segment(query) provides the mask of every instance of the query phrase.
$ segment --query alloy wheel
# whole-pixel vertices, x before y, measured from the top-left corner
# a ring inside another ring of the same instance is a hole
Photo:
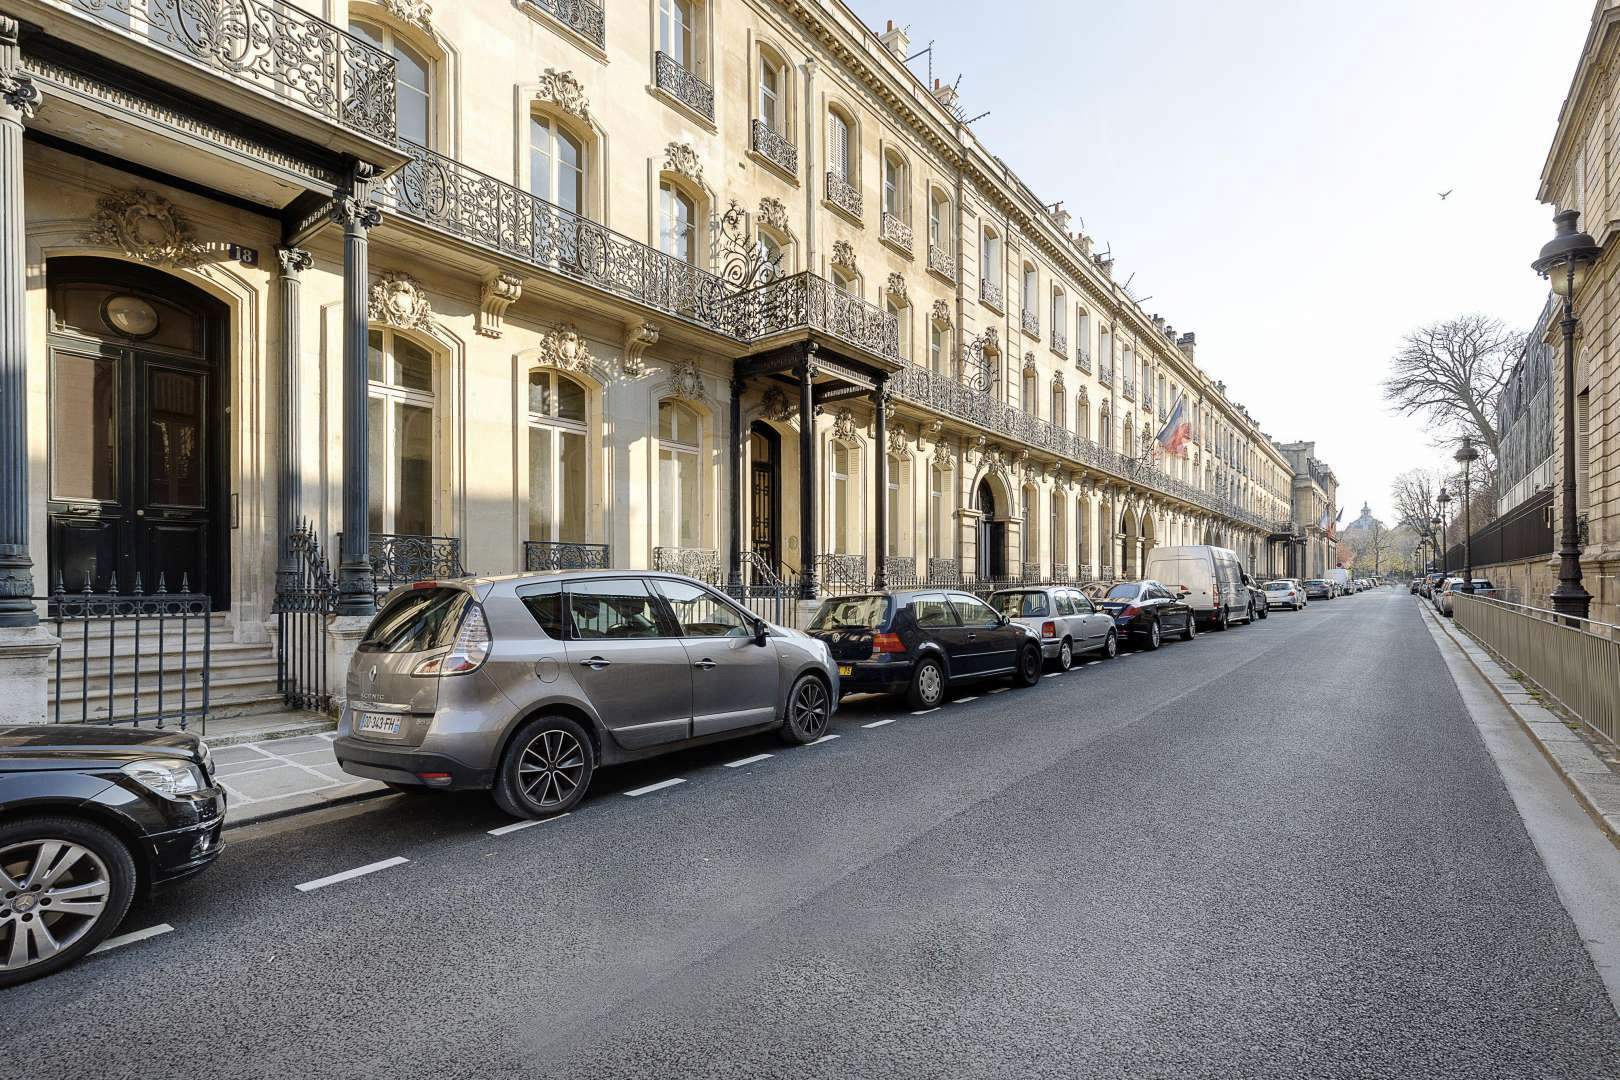
[[[813,740],[820,737],[826,730],[830,716],[828,692],[817,678],[806,678],[801,681],[789,706],[793,721],[804,735]]]
[[[554,728],[540,733],[524,748],[518,763],[518,784],[525,798],[535,805],[544,808],[560,805],[568,800],[580,785],[587,766],[585,750],[571,733]]]
[[[1111,659],[1117,656],[1118,648],[1118,641],[1116,633],[1110,629],[1105,640],[1104,653],[1105,658]]]
[[[79,941],[96,925],[111,899],[112,881],[105,862],[90,848],[64,839],[38,838],[0,848],[0,970],[17,971],[50,960]]]
[[[1072,667],[1073,661],[1073,650],[1072,643],[1066,639],[1061,643],[1058,661],[1060,670],[1067,671]]]

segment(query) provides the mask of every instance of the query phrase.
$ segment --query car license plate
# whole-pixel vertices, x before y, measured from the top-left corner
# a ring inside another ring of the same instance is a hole
[[[395,735],[399,734],[401,730],[401,718],[394,715],[374,713],[361,713],[359,718],[358,731],[365,733],[375,733]]]
[[[841,677],[852,676],[853,672],[852,665],[838,665],[838,673]]]

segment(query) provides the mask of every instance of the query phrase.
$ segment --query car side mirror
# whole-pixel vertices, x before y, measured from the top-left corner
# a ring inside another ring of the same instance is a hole
[[[1182,586],[1177,592],[1178,598],[1184,598],[1190,595],[1190,590]]]
[[[764,619],[757,619],[754,625],[754,630],[753,643],[757,646],[763,647],[767,645],[769,636],[768,626]]]

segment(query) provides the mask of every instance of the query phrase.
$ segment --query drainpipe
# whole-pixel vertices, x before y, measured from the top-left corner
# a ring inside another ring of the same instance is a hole
[[[805,270],[816,272],[817,228],[816,195],[816,137],[814,87],[817,65],[814,60],[807,60],[802,67],[804,79],[804,133],[805,187],[806,207]]]

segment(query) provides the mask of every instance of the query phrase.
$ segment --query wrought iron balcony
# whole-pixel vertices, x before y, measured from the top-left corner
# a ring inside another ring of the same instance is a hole
[[[1129,400],[1135,400],[1136,392],[1135,382],[1128,376],[1122,380],[1122,395]]]
[[[523,545],[524,557],[524,570],[529,571],[544,571],[578,569],[606,569],[611,566],[609,546],[602,544],[594,544],[567,542],[525,541]]]
[[[863,212],[863,198],[859,189],[852,185],[845,176],[833,171],[827,171],[825,178],[825,188],[826,198],[838,209],[859,221]]]
[[[930,245],[927,255],[927,268],[954,283],[957,279],[956,263],[954,256],[935,245]]]
[[[1142,406],[1144,413],[1149,415],[1153,414],[1154,402],[1151,389],[1144,389],[1142,400]]]
[[[889,589],[921,586],[922,582],[918,576],[916,559],[910,556],[887,556],[883,559],[884,583]]]
[[[681,574],[712,584],[718,584],[720,580],[720,559],[718,551],[711,549],[668,547],[654,547],[653,552],[653,570]]]
[[[1114,373],[1112,369],[1104,368],[1098,371],[1097,377],[1100,384],[1105,387],[1112,388],[1114,384]]]
[[[1054,328],[1051,334],[1050,341],[1050,346],[1053,352],[1065,357],[1068,355],[1068,347],[1066,334]]]
[[[821,331],[868,352],[898,362],[900,358],[898,316],[845,292],[815,274],[800,272],[731,297],[725,304],[735,335],[751,342],[799,329]]]
[[[215,0],[210,3],[179,0],[58,0],[54,4],[79,16],[129,32],[142,43],[171,54],[383,142],[392,144],[396,138],[395,59],[358,37],[283,0]]]
[[[540,10],[570,30],[594,44],[598,48],[605,48],[605,19],[602,7],[590,0],[520,0],[528,6]]]
[[[849,592],[862,592],[870,587],[866,555],[829,553],[816,555],[816,575],[820,588],[826,593]]]
[[[1005,311],[1003,287],[986,278],[980,278],[980,300],[999,314],[1003,314]]]
[[[404,534],[372,533],[369,538],[369,556],[376,589],[379,593],[416,581],[468,576],[461,562],[461,541],[459,537]]]
[[[797,175],[797,148],[791,141],[772,129],[761,120],[756,119],[752,121],[751,136],[751,148],[788,174]]]
[[[880,238],[902,249],[908,254],[913,250],[913,232],[911,226],[902,220],[898,215],[885,211],[882,216],[880,224]]]
[[[1021,313],[1021,329],[1028,336],[1038,340],[1040,336],[1040,320],[1036,311],[1026,308]]]
[[[655,87],[710,121],[714,120],[714,96],[712,87],[669,54],[658,51],[655,58]]]
[[[1082,347],[1076,349],[1075,359],[1077,365],[1082,372],[1090,373],[1092,370],[1092,357],[1090,352]]]
[[[1168,410],[1166,405],[1162,402],[1158,405],[1157,414],[1158,418],[1162,423],[1168,420]]]

